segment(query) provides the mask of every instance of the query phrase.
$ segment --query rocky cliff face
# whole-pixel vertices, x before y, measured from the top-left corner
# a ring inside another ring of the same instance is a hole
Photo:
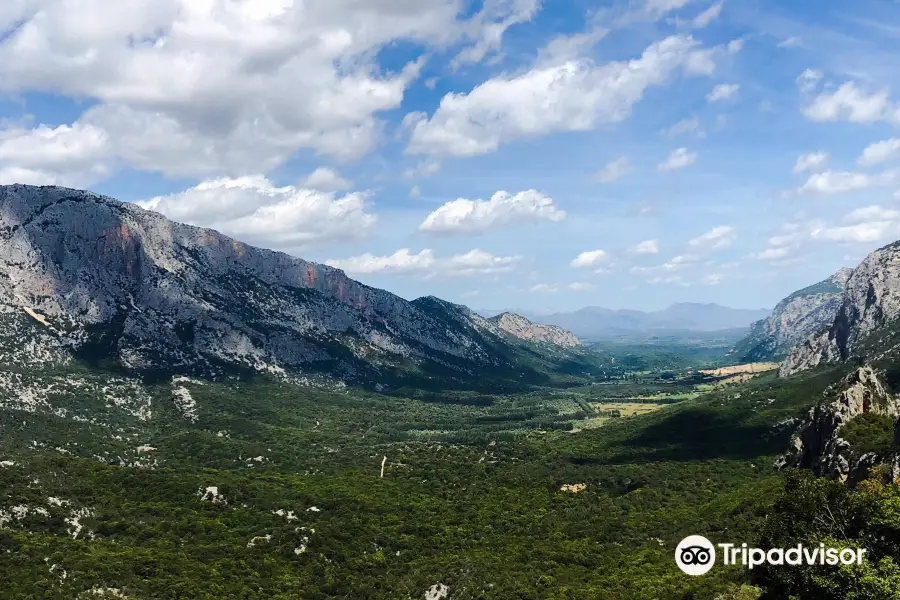
[[[873,252],[853,271],[846,284],[840,308],[827,330],[795,347],[782,365],[780,374],[789,375],[822,364],[846,360],[852,357],[864,357],[875,360],[896,345],[897,321],[900,316],[900,241]]]
[[[7,344],[0,338],[0,361],[20,360],[24,345],[34,346],[27,354],[57,361],[72,355],[114,361],[132,370],[170,370],[212,375],[229,365],[261,371],[325,371],[349,378],[376,373],[383,367],[429,363],[461,371],[509,366],[508,349],[497,327],[464,307],[426,297],[410,303],[392,294],[356,282],[337,269],[246,245],[216,232],[171,222],[162,215],[91,193],[60,187],[0,186],[0,315]]]
[[[580,346],[581,342],[573,333],[560,327],[535,323],[520,315],[513,313],[506,312],[487,319],[501,330],[516,338],[530,342],[547,343],[568,348]]]
[[[753,324],[749,333],[742,341],[737,344],[732,352],[742,362],[766,361],[781,358],[787,355],[791,349],[821,331],[832,323],[840,308],[844,289],[853,270],[844,268],[825,280],[793,293],[778,303],[770,316]]]
[[[826,390],[826,401],[810,410],[806,418],[792,437],[790,450],[776,461],[776,468],[799,467],[810,469],[820,476],[828,476],[842,481],[855,480],[880,460],[885,459],[868,453],[853,459],[849,442],[841,437],[843,427],[856,417],[867,414],[885,415],[896,421],[900,415],[900,402],[890,394],[874,370],[867,366],[858,369],[849,375],[835,388]],[[895,459],[889,459],[893,471],[892,480],[900,476],[900,466]]]

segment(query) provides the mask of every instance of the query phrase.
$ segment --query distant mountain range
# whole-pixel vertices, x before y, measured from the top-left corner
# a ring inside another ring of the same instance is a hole
[[[506,311],[478,309],[474,312],[486,317],[492,317],[505,312],[515,312],[537,323],[556,326],[570,331],[582,339],[598,339],[632,333],[712,331],[747,328],[753,323],[769,316],[772,311],[768,309],[735,309],[712,303],[676,303],[663,310],[650,312],[626,309],[617,310],[598,307],[586,307],[573,312],[560,312],[548,313],[541,311],[518,310]]]

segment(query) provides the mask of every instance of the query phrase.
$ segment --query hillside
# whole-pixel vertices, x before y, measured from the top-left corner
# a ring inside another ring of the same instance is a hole
[[[746,337],[736,344],[731,353],[737,362],[779,360],[787,356],[791,349],[831,324],[840,307],[845,286],[853,270],[842,268],[832,276],[823,281],[794,292],[779,302],[770,316],[754,323]]]
[[[474,373],[488,373],[491,380],[546,381],[546,375],[532,349],[522,350],[493,323],[460,306],[430,296],[409,302],[388,292],[363,285],[347,277],[342,271],[273,251],[252,247],[214,231],[175,223],[154,212],[91,193],[60,187],[0,186],[0,317],[4,322],[0,344],[12,349],[27,333],[33,341],[32,357],[58,362],[75,358],[115,366],[135,373],[218,377],[229,371],[265,372],[304,376],[320,373],[367,385],[389,384],[408,378],[470,379]]]
[[[540,343],[547,343],[568,348],[580,346],[581,342],[574,334],[560,327],[535,323],[520,315],[506,312],[489,318],[488,321],[495,324],[499,329],[516,338],[526,341]]]
[[[900,242],[895,242],[870,253],[848,278],[841,303],[836,314],[824,328],[792,349],[782,366],[781,374],[785,376],[823,364],[854,360],[858,362],[890,362],[891,358],[896,356],[900,341],[900,260]]]

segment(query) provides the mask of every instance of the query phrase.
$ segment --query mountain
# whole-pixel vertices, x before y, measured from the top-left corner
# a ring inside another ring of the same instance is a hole
[[[583,339],[599,339],[623,334],[668,331],[713,331],[748,327],[753,322],[768,316],[771,311],[764,309],[733,309],[716,304],[686,303],[676,303],[661,311],[649,312],[627,309],[616,310],[599,307],[586,307],[573,312],[562,312],[546,314],[524,311],[525,315],[534,322],[563,328]]]
[[[532,342],[542,342],[564,347],[576,347],[581,345],[580,340],[574,334],[560,327],[535,323],[520,315],[509,312],[505,312],[487,319],[503,331],[519,339]]]
[[[748,335],[736,345],[731,354],[737,356],[740,362],[764,361],[784,358],[793,348],[832,323],[840,307],[845,287],[852,272],[850,268],[842,268],[832,276],[818,283],[796,291],[779,302],[770,316],[754,323]]]
[[[252,247],[214,231],[171,222],[159,214],[103,196],[63,187],[0,186],[0,318],[3,322],[0,344],[19,360],[51,362],[79,358],[142,373],[171,373],[214,377],[230,370],[297,374],[326,373],[352,382],[383,382],[411,372],[424,376],[469,377],[479,371],[519,378],[533,370],[521,364],[515,345],[495,324],[463,307],[430,296],[410,301],[349,279],[342,271],[277,252]],[[22,352],[23,335],[31,350]]]
[[[782,365],[780,373],[785,376],[822,364],[835,363],[854,359],[860,362],[884,360],[895,354],[900,344],[900,242],[895,242],[870,253],[857,268],[853,270],[847,281],[841,303],[836,315],[824,329],[793,348]]]

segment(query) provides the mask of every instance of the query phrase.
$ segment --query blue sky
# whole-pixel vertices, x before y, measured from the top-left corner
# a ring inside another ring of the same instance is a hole
[[[57,184],[91,189],[162,212],[175,220],[212,227],[249,242],[342,268],[355,278],[409,298],[431,294],[479,308],[572,309],[587,305],[654,310],[679,301],[716,302],[737,307],[770,307],[783,296],[858,261],[878,246],[900,238],[900,138],[900,83],[895,66],[900,36],[900,5],[886,0],[795,2],[764,0],[633,0],[619,3],[462,0],[315,0],[301,5],[290,0],[120,0],[16,0],[0,5],[0,183]]]

